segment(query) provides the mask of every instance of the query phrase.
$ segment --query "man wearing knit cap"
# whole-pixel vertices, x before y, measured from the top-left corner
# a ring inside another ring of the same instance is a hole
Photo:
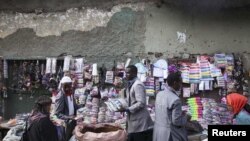
[[[72,79],[68,76],[64,76],[61,80],[58,89],[60,90],[58,90],[59,92],[55,101],[55,115],[59,118],[68,121],[68,124],[66,128],[66,140],[70,140],[68,139],[72,136],[72,132],[76,123],[74,119],[74,116],[75,118],[77,108],[73,94],[72,83]]]

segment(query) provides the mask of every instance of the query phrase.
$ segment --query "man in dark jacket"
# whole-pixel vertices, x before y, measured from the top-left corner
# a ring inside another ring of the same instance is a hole
[[[76,124],[75,117],[77,108],[75,100],[73,94],[72,85],[72,81],[70,77],[66,76],[64,76],[60,82],[59,87],[59,92],[57,96],[56,95],[55,106],[55,115],[59,118],[65,120],[66,124],[65,136],[65,140],[69,140],[71,138],[74,127],[75,129]]]
[[[28,134],[29,141],[58,141],[58,136],[56,128],[53,124],[49,117],[50,113],[49,112],[52,101],[49,97],[45,96],[42,96],[38,98],[38,99],[35,103],[35,105],[32,111],[32,113],[28,121],[28,130],[27,134]]]

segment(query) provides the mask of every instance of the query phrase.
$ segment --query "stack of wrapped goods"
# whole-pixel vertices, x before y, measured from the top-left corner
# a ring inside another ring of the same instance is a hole
[[[189,107],[189,111],[188,112],[191,116],[192,117],[191,120],[198,120],[202,118],[202,112],[203,108],[201,100],[201,98],[197,97],[192,97],[194,98],[189,98],[187,101]]]
[[[148,77],[144,83],[146,91],[146,95],[149,96],[154,96],[156,92],[155,93],[155,89],[154,78],[152,77]]]
[[[3,62],[1,56],[0,57],[0,90],[2,90],[3,84]]]
[[[125,129],[126,129],[126,117],[124,117],[115,121],[116,124],[121,125],[122,128]]]
[[[182,82],[185,83],[189,83],[189,66],[186,64],[182,64],[180,69],[182,78]]]
[[[216,54],[214,55],[215,65],[220,68],[225,68],[227,64],[226,55],[224,54]]]
[[[201,75],[201,79],[204,80],[211,80],[212,79],[213,80],[211,76],[210,65],[209,61],[207,60],[200,60],[200,65]]]
[[[106,112],[106,107],[101,107],[99,108],[98,119],[98,123],[104,123],[105,122]]]
[[[213,124],[213,118],[216,116],[213,116],[212,112],[216,110],[214,108],[217,104],[214,99],[204,98],[202,98],[203,112],[203,117],[201,121],[200,122],[200,123],[204,129],[206,129],[209,127],[207,126]]]
[[[234,63],[234,56],[231,54],[227,55],[226,56],[227,64],[226,69],[226,73],[227,71],[228,76],[232,76],[233,75],[234,65],[235,61]]]
[[[106,112],[105,123],[109,123],[113,122],[113,117],[115,113],[115,112],[108,110]]]
[[[91,122],[92,124],[96,124],[97,122],[98,115],[99,109],[100,100],[98,98],[94,98],[92,99],[92,103],[91,118]]]
[[[214,99],[202,98],[203,110],[203,118],[200,122],[203,128],[207,129],[208,125],[225,125],[232,124],[233,115],[228,108],[226,104],[222,103],[216,103]]]
[[[190,65],[189,76],[189,82],[192,83],[199,83],[200,81],[200,68],[199,64],[194,63]]]
[[[88,100],[86,103],[85,107],[84,108],[83,115],[84,123],[90,124],[91,122],[91,115],[92,105],[91,101]]]
[[[225,125],[232,124],[233,122],[233,114],[228,108],[226,104],[221,104],[223,103],[219,104],[218,103],[217,108],[218,114],[220,118],[220,123],[221,125]]]
[[[226,85],[225,78],[222,76],[215,78],[217,79],[218,87],[220,87],[224,88]]]

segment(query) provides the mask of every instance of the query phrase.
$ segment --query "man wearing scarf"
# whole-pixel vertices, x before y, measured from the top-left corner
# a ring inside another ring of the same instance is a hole
[[[28,120],[27,134],[26,138],[23,138],[24,141],[28,140],[29,141],[58,141],[58,137],[56,129],[56,127],[55,127],[50,119],[50,108],[52,101],[49,97],[45,96],[40,96],[36,101],[33,109],[31,115]]]
[[[126,68],[126,79],[128,80],[128,84],[126,90],[126,98],[129,106],[127,110],[123,110],[127,112],[127,123],[128,141],[152,141],[153,123],[153,122],[148,111],[147,112],[146,101],[146,96],[145,89],[143,84],[137,77],[137,69],[135,66],[131,65]]]
[[[247,103],[248,101],[247,97],[244,96],[237,93],[234,93],[227,95],[226,99],[227,101],[227,103],[229,107],[232,111],[234,115],[236,123],[234,124],[249,125],[250,125],[250,105]]]
[[[68,76],[64,76],[61,80],[59,86],[59,91],[57,97],[55,101],[55,114],[57,117],[66,121],[66,131],[65,139],[68,140],[72,136],[72,132],[75,126],[76,126],[76,121],[74,120],[74,116],[75,118],[77,108],[73,94],[72,85],[72,79]]]

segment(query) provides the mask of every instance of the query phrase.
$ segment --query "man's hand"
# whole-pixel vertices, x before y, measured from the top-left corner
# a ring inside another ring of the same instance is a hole
[[[117,111],[119,112],[125,112],[129,113],[130,112],[128,108],[126,109],[127,108],[122,108]]]
[[[69,116],[66,116],[66,119],[75,120],[76,117],[73,115]]]

